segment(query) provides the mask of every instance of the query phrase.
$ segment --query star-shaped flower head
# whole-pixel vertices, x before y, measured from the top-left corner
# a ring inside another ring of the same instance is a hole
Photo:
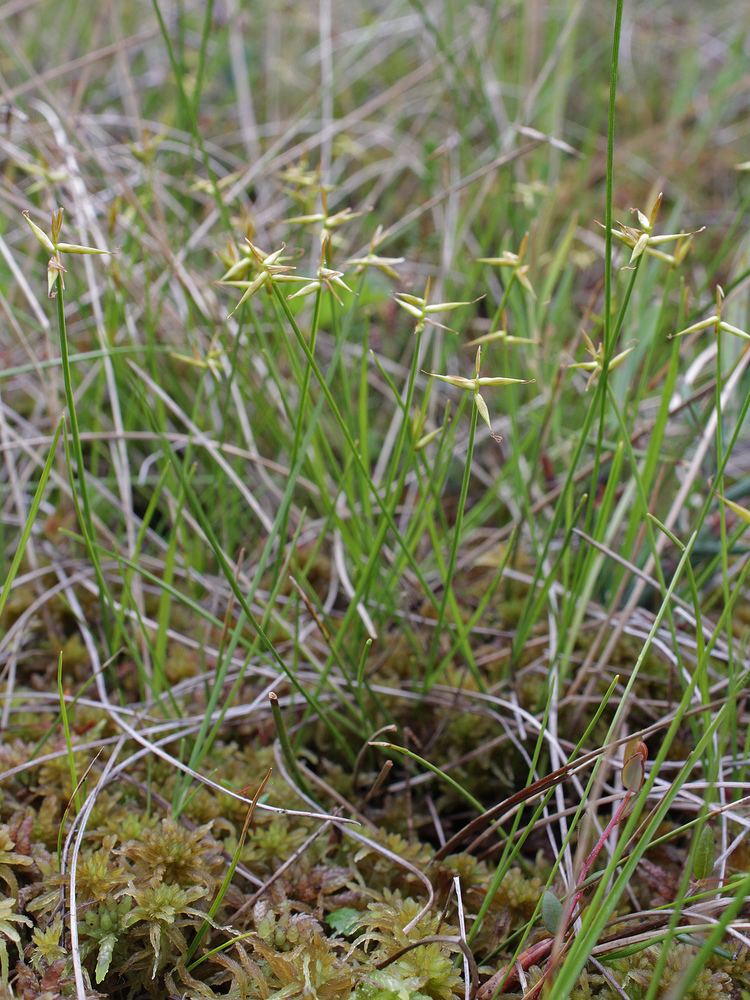
[[[461,389],[472,393],[472,397],[479,414],[492,433],[492,430],[488,408],[480,392],[480,388],[513,384],[527,384],[533,382],[533,379],[521,379],[502,376],[486,377],[480,377],[481,359],[481,347],[478,346],[475,361],[475,378],[444,375],[430,372],[426,373],[432,377]]]
[[[58,274],[64,287],[63,278],[65,268],[62,262],[62,254],[85,255],[108,255],[110,251],[92,247],[62,242],[58,239],[61,232],[63,217],[63,209],[59,208],[52,213],[49,237],[37,224],[32,221],[28,212],[24,210],[23,215],[32,232],[40,244],[50,255],[47,272],[48,278],[48,298],[54,298],[56,294]]]
[[[423,297],[405,293],[396,293],[395,300],[398,304],[417,320],[414,333],[421,333],[427,322],[442,329],[455,333],[456,331],[449,327],[442,324],[433,318],[434,315],[455,310],[461,307],[469,305],[479,300],[433,303],[429,303],[430,280],[428,279]]]
[[[580,369],[590,372],[586,387],[587,391],[600,376],[603,370],[604,360],[604,347],[601,342],[596,348],[586,333],[582,333],[586,345],[587,353],[592,357],[590,361],[579,362],[568,365],[569,369]],[[607,367],[609,371],[616,369],[635,348],[631,347],[611,358]]]
[[[400,280],[400,275],[395,271],[395,266],[404,262],[404,257],[387,257],[379,256],[376,252],[378,246],[383,238],[383,229],[379,224],[369,245],[369,252],[363,257],[349,259],[347,263],[355,266],[355,273],[360,273],[369,267],[378,269],[396,281]]]
[[[219,281],[220,284],[243,289],[243,294],[227,318],[231,317],[242,304],[264,287],[270,292],[273,284],[295,282],[307,282],[313,279],[292,274],[295,268],[287,263],[292,258],[284,254],[285,244],[269,254],[259,248],[248,239],[245,239],[250,251],[239,258],[225,273]],[[241,277],[249,272],[255,272],[255,276],[250,281]]]
[[[343,281],[344,273],[327,267],[322,264],[319,266],[316,278],[305,279],[307,283],[297,291],[288,297],[290,300],[310,295],[320,290],[325,290],[329,292],[339,305],[343,305],[343,301],[337,293],[336,288],[342,289],[351,293],[352,289]]]
[[[663,196],[660,192],[647,215],[636,207],[631,210],[638,220],[639,228],[617,223],[618,228],[611,231],[614,238],[631,248],[631,256],[627,266],[631,268],[643,253],[671,264],[678,264],[683,261],[688,251],[692,237],[704,231],[705,227],[689,232],[654,235],[653,231],[661,206]],[[677,240],[677,245],[673,254],[667,253],[659,248],[664,245]]]
[[[667,339],[672,339],[701,331],[712,327],[717,331],[724,331],[745,340],[750,340],[750,334],[743,330],[727,322],[722,319],[722,309],[724,294],[722,287],[717,284],[716,291],[716,308],[714,314],[671,335]]]
[[[320,191],[321,205],[321,211],[309,214],[296,216],[287,220],[287,224],[312,225],[319,224],[321,228],[320,233],[321,246],[331,242],[334,231],[350,221],[360,216],[363,212],[354,212],[348,207],[333,213],[329,213],[328,206],[328,193],[325,187],[321,187]]]
[[[308,201],[313,189],[320,187],[320,169],[310,169],[308,158],[304,157],[300,161],[289,166],[279,173],[279,177],[284,184],[286,193],[302,204]]]
[[[477,262],[495,267],[512,269],[511,280],[515,280],[533,296],[535,293],[528,277],[529,265],[523,263],[528,248],[529,234],[526,233],[521,242],[518,252],[504,251],[499,257],[485,257],[477,258]]]

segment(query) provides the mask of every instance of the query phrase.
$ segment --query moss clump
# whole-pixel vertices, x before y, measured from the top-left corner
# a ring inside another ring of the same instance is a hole
[[[146,830],[140,840],[127,842],[122,849],[122,855],[130,861],[136,878],[154,884],[165,882],[186,886],[197,885],[208,887],[213,886],[223,865],[222,846],[211,835],[211,824],[190,829],[170,818],[165,818],[158,827]]]
[[[665,966],[660,975],[658,990],[656,996],[660,999],[669,996],[674,988],[681,984],[680,1000],[732,1000],[737,995],[731,978],[726,972],[705,967],[701,969],[691,982],[684,984],[683,975],[695,956],[696,950],[693,946],[678,943],[669,945]],[[655,965],[661,953],[661,948],[651,947],[629,958],[612,964],[615,977],[632,1000],[642,1000],[647,994],[653,978]],[[601,994],[603,998],[615,1000],[616,994],[612,991]]]

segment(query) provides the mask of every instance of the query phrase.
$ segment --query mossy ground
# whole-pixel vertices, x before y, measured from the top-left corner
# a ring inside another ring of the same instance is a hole
[[[262,798],[280,812],[255,812],[250,833],[239,848],[247,805],[197,783],[190,790],[176,820],[173,816],[180,775],[169,762],[145,758],[128,768],[126,779],[98,794],[77,859],[76,882],[80,955],[94,996],[308,997],[448,1000],[463,991],[454,878],[459,877],[464,911],[479,912],[506,839],[501,829],[471,851],[435,860],[436,849],[473,818],[462,797],[435,777],[397,763],[379,792],[369,795],[385,757],[375,749],[364,751],[356,774],[338,755],[322,725],[312,730],[300,755],[323,811],[345,802],[371,844],[350,838],[326,821],[296,815],[311,807],[279,773],[273,724],[269,715],[227,726],[202,763],[202,772],[230,790],[249,792],[270,769],[273,773]],[[8,942],[16,996],[69,996],[73,990],[69,939],[65,929],[68,847],[60,838],[69,825],[74,792],[58,706],[49,702],[33,711],[15,711],[0,756],[2,771],[20,770],[4,781],[0,810],[0,877],[19,917],[20,948]],[[472,700],[472,685],[465,681],[450,698],[444,693],[422,700],[417,714],[408,700],[384,694],[378,704],[412,748],[434,761],[450,763],[451,777],[488,806],[528,784],[528,753],[534,741],[500,731],[493,713]],[[482,975],[492,973],[510,956],[509,945],[535,916],[555,859],[543,819],[526,840],[522,854],[505,875],[472,946]],[[50,601],[48,621],[37,623],[27,681],[39,693],[53,688],[53,648],[68,649],[65,685],[72,692],[85,682],[86,658],[76,654],[75,624]],[[675,893],[690,838],[683,837],[649,854],[619,915],[664,907]],[[583,974],[574,998],[617,998],[612,977],[631,998],[645,997],[660,949],[655,945]],[[119,733],[105,712],[79,703],[68,712],[74,743],[92,743],[92,750],[75,756],[79,775],[92,771]],[[696,1000],[739,996],[747,981],[744,957],[717,953],[685,995]],[[656,660],[644,677],[633,729],[651,725],[663,680]],[[393,648],[377,669],[378,684],[395,691],[412,676],[408,655]],[[201,677],[198,657],[175,644],[164,666],[173,684]],[[671,946],[659,997],[682,972],[696,948],[682,942]],[[519,671],[518,706],[534,714],[540,688]],[[240,863],[231,884],[208,924],[206,915],[233,858]],[[406,933],[404,929],[422,911],[426,892],[417,871],[428,877],[435,891],[435,905]],[[181,705],[185,717],[201,713],[204,704],[199,688]],[[250,704],[260,689],[247,678],[236,703]],[[424,944],[389,962],[403,947],[435,936],[445,939]],[[118,668],[120,688],[127,692],[132,665]],[[141,723],[159,718],[157,706],[139,709]],[[6,614],[6,627],[22,609],[22,592]],[[305,714],[300,704],[285,710],[291,726]],[[525,980],[531,988],[543,971],[532,965]],[[506,607],[500,601],[491,617],[502,626]],[[625,641],[614,660],[633,655]],[[192,955],[189,945],[201,933],[201,948]],[[538,927],[528,944],[548,933]],[[729,871],[744,869],[740,856]]]

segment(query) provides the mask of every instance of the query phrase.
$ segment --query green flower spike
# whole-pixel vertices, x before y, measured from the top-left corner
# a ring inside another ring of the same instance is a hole
[[[108,255],[111,251],[75,244],[60,242],[59,238],[62,226],[63,214],[63,209],[59,208],[51,215],[50,237],[32,221],[28,212],[24,211],[23,216],[37,240],[50,256],[47,272],[48,276],[48,298],[54,298],[56,294],[56,283],[58,274],[62,282],[65,271],[61,254],[88,255]]]
[[[480,377],[481,357],[481,347],[477,347],[475,363],[475,378],[466,378],[459,376],[450,376],[429,372],[425,373],[432,377],[466,391],[471,392],[475,406],[486,425],[492,431],[488,408],[480,392],[480,388],[513,384],[527,384],[533,382],[533,379],[521,379],[501,376],[497,377]]]

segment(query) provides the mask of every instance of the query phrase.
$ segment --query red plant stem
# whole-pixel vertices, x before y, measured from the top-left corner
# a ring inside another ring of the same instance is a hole
[[[613,829],[620,823],[634,793],[628,791],[602,833],[599,839],[585,860],[579,878],[579,889],[573,899],[563,933],[567,930],[573,917],[575,910],[585,891],[585,881],[593,865],[603,848]]]
[[[490,1000],[496,994],[500,995],[519,981],[518,966],[525,972],[533,965],[537,964],[548,957],[554,943],[554,938],[550,937],[537,942],[524,950],[513,965],[504,967],[483,984],[477,994],[477,1000]]]
[[[518,967],[525,972],[532,966],[542,961],[552,954],[557,937],[549,937],[535,943],[521,953],[513,966],[507,966],[499,971],[483,984],[477,994],[477,1000],[491,1000],[492,996],[503,994],[507,988],[515,985],[519,978]],[[610,834],[621,822],[634,793],[628,790],[596,843],[584,861],[578,880],[579,888],[574,895],[559,937],[563,937],[572,923],[576,909],[586,890],[585,882],[596,860],[602,851]],[[532,991],[525,995],[524,1000],[535,1000],[554,969],[554,959]]]

